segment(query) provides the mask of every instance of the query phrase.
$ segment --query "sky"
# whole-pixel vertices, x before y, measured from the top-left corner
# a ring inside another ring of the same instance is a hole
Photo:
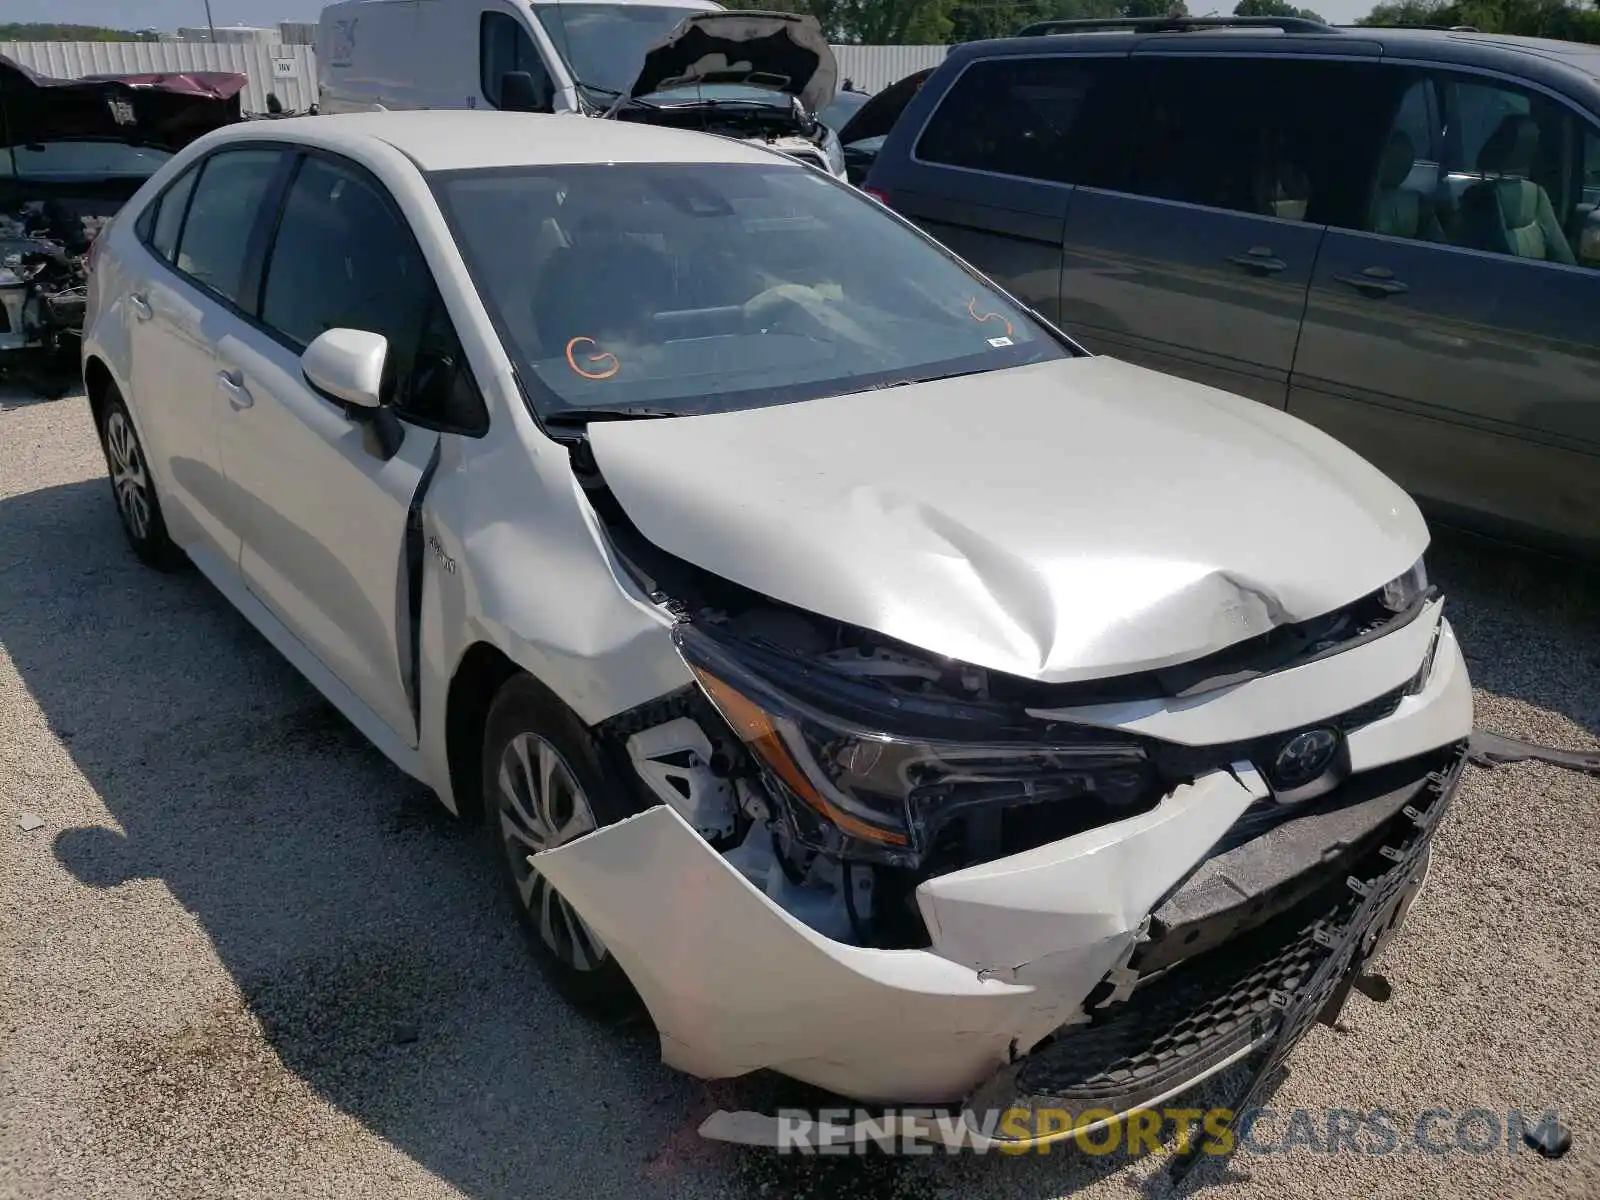
[[[110,26],[120,28],[154,28],[172,30],[181,25],[204,26],[205,20],[204,0],[6,0],[3,6],[4,20],[22,22],[39,21]],[[272,25],[285,20],[316,20],[324,0],[211,0],[212,17],[216,24]],[[1375,0],[1300,0],[1332,23],[1347,22],[1370,11]],[[1213,6],[1212,0],[1189,0],[1191,12],[1208,12]],[[1219,0],[1213,5],[1225,13],[1232,10],[1231,0]]]

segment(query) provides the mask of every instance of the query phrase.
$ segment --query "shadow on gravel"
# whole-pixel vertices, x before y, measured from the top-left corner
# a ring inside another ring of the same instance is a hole
[[[1600,737],[1600,566],[1557,559],[1453,531],[1436,529],[1428,560],[1431,577],[1446,593],[1446,611],[1458,634],[1474,686],[1495,695],[1515,698],[1565,717],[1595,737]],[[1480,707],[1479,723],[1494,732],[1493,714]]]
[[[85,885],[110,890],[133,878],[159,879],[195,918],[239,987],[211,1016],[178,1030],[121,1030],[105,1049],[104,1120],[141,1123],[151,1178],[165,1177],[169,1129],[245,1155],[244,1145],[298,1146],[288,1121],[308,1088],[475,1200],[589,1195],[618,1187],[626,1194],[676,1194],[709,1171],[736,1197],[909,1199],[981,1189],[1023,1197],[1063,1195],[1130,1165],[1120,1154],[1093,1158],[1070,1151],[1032,1158],[796,1158],[707,1144],[694,1131],[711,1109],[818,1105],[815,1095],[772,1077],[708,1086],[666,1070],[648,1031],[599,1028],[572,1015],[534,970],[478,832],[459,824],[361,739],[194,571],[165,577],[140,568],[124,546],[102,479],[0,500],[0,638],[51,725],[122,829],[69,829],[56,839],[58,859]],[[1508,584],[1508,568],[1476,549],[1444,546],[1436,567],[1481,684],[1561,712],[1597,730],[1598,593],[1578,593],[1563,567],[1532,561]],[[1182,1191],[1204,1190],[1245,1165],[1202,1164]],[[1165,1194],[1148,1161],[1129,1171],[1128,1189]],[[127,1112],[126,1095],[151,1095],[150,1080],[161,1082],[147,1110]]]

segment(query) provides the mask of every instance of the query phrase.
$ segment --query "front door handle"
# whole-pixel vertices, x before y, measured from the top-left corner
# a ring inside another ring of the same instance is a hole
[[[251,407],[253,403],[253,398],[245,386],[242,372],[235,370],[218,371],[219,386],[228,397],[230,405],[237,411]]]
[[[143,296],[138,294],[130,294],[128,298],[130,306],[137,320],[145,323],[153,318],[153,310],[147,299]]]
[[[1273,274],[1285,270],[1288,264],[1282,259],[1274,254],[1270,247],[1256,246],[1241,254],[1232,256],[1227,260],[1254,273],[1265,274]]]
[[[1336,281],[1352,287],[1366,295],[1379,297],[1407,292],[1410,286],[1393,278],[1393,273],[1389,269],[1379,266],[1372,266],[1364,269],[1359,275],[1343,275],[1335,277]]]

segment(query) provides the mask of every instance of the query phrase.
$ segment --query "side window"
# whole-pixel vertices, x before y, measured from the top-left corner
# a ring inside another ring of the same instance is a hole
[[[1130,94],[1139,102],[1125,107],[1105,186],[1134,194],[1283,219],[1337,224],[1357,220],[1366,205],[1365,189],[1371,158],[1392,111],[1373,64],[1319,60],[1225,58],[1205,56],[1129,60]]]
[[[247,299],[242,293],[249,235],[281,157],[277,149],[246,149],[219,152],[204,163],[183,223],[175,264],[179,270],[207,288],[248,311],[253,309],[253,296]]]
[[[487,12],[482,15],[480,27],[480,57],[481,87],[486,100],[497,109],[501,106],[501,82],[505,73],[526,71],[538,82],[541,78],[548,82],[548,73],[527,29],[518,21],[505,13]]]
[[[1431,75],[1409,77],[1380,152],[1373,175],[1371,197],[1360,229],[1385,235],[1436,242],[1447,241],[1439,200],[1444,125],[1438,89]]]
[[[1582,172],[1580,200],[1575,214],[1576,241],[1575,250],[1579,262],[1584,265],[1600,268],[1600,131],[1585,126],[1580,132]]]
[[[1114,60],[1061,58],[997,59],[976,62],[963,72],[935,110],[916,146],[916,156],[925,162],[1055,182],[1073,182],[1077,173],[1073,150],[1074,135],[1092,89]]]
[[[148,230],[141,232],[154,252],[169,262],[174,261],[179,237],[199,173],[199,167],[193,167],[166,189],[153,205],[154,217]]]
[[[1576,264],[1575,242],[1581,244],[1588,216],[1582,211],[1584,187],[1578,119],[1571,109],[1541,93],[1473,76],[1439,76],[1445,121],[1443,179],[1437,199],[1445,232],[1450,243],[1473,249],[1550,262]]]
[[[361,171],[314,156],[303,161],[290,190],[266,271],[261,319],[300,350],[331,328],[353,328],[384,335],[390,343],[385,376],[385,396],[402,415],[422,423],[475,432],[485,425],[483,407],[423,256],[408,226],[393,208],[380,186]]]

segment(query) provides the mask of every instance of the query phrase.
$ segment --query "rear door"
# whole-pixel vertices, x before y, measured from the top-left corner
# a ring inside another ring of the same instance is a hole
[[[145,245],[158,262],[130,293],[133,400],[149,456],[170,498],[168,518],[180,543],[209,569],[232,572],[236,565],[242,516],[237,495],[228,485],[221,468],[219,430],[229,404],[219,379],[215,348],[235,321],[241,298],[249,292],[259,246],[251,246],[260,211],[283,159],[280,148],[247,145],[216,152],[178,177],[164,192],[151,221],[139,230]]]
[[[1352,228],[1330,231],[1315,275],[1291,389],[1290,411],[1324,428],[1373,461],[1440,515],[1495,531],[1600,547],[1600,231],[1592,208],[1600,175],[1600,122],[1555,95],[1494,76],[1394,66],[1385,69],[1391,113],[1382,157],[1367,172],[1370,202]]]
[[[1052,321],[1059,320],[1062,231],[1072,193],[1074,139],[1088,101],[1124,56],[1007,57],[972,61],[956,78],[902,158],[895,159],[880,185],[886,202]],[[868,181],[879,189],[881,176],[875,171]]]
[[[1066,327],[1093,349],[1283,407],[1310,280],[1327,222],[1352,204],[1350,153],[1371,108],[1361,97],[1375,66],[1362,62],[1252,56],[1246,52],[1189,54],[1166,48],[1159,53],[1135,52],[1121,81],[1121,100],[1096,123],[1100,143],[1086,158],[1065,227],[1061,314]]]

